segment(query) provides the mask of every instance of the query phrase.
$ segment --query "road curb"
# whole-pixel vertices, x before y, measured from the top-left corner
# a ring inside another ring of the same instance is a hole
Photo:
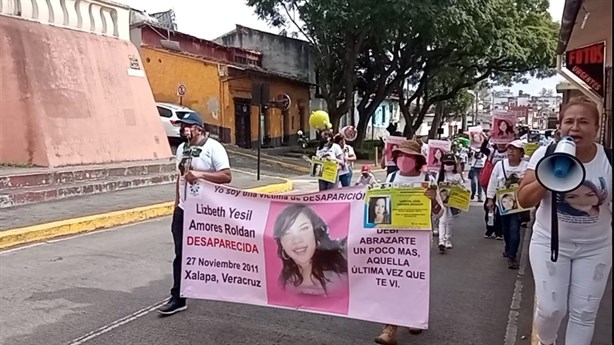
[[[165,202],[161,203],[129,209],[81,217],[7,230],[0,232],[0,250],[16,246],[50,239],[61,236],[72,235],[116,227],[159,217],[171,215],[173,211],[174,202]],[[280,193],[287,192],[293,189],[293,184],[291,180],[284,179],[284,182],[247,189],[248,191],[260,193]]]
[[[307,167],[298,166],[293,164],[283,162],[271,159],[265,157],[261,157],[261,161],[271,163],[291,170],[303,173],[309,173],[310,169]],[[257,158],[257,155],[236,151],[230,151],[229,149],[229,152],[246,157],[255,158]]]

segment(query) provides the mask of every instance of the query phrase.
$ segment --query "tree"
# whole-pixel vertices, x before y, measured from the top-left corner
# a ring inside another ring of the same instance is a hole
[[[513,1],[509,0],[491,1],[479,1],[459,1],[449,8],[444,8],[441,16],[447,18],[435,30],[435,39],[429,47],[430,56],[419,74],[413,76],[408,82],[413,85],[412,97],[405,97],[401,109],[406,121],[405,135],[410,136],[419,128],[427,112],[434,104],[451,99],[462,90],[490,80],[497,83],[508,85],[512,83],[525,81],[528,76],[547,77],[554,73],[554,53],[558,28],[548,13],[548,2],[543,0],[533,0]],[[421,100],[417,107],[412,107],[412,103],[417,99]]]
[[[540,91],[540,96],[543,97],[552,97],[554,94],[553,90],[545,88],[542,88],[541,93]]]

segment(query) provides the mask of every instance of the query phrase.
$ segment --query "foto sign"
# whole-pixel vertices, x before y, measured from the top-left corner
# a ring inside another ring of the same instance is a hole
[[[582,47],[572,50],[566,52],[566,68],[585,83],[597,94],[603,98],[605,95],[604,91],[605,59],[605,42],[598,43]]]
[[[187,88],[185,84],[179,84],[177,88],[177,95],[178,97],[182,97],[185,96],[186,92],[187,92]]]

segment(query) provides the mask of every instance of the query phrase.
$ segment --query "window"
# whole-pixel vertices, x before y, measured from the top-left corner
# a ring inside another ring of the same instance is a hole
[[[157,107],[159,114],[159,116],[163,117],[168,118],[172,117],[172,111],[168,109],[160,107]]]
[[[177,111],[176,114],[178,119],[182,119],[189,114],[193,113],[197,115],[198,117],[202,118],[198,113],[192,112],[181,111]]]

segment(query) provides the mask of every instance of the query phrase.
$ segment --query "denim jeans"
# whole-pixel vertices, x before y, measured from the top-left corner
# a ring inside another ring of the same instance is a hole
[[[176,300],[181,301],[185,301],[185,298],[181,298],[180,295],[182,260],[183,231],[184,210],[176,206],[173,213],[171,226],[171,230],[173,237],[175,257],[172,264],[173,270],[173,286],[171,289],[171,297]]]
[[[483,189],[479,183],[478,178],[479,180],[479,175],[482,169],[483,168],[473,168],[472,166],[471,171],[471,196],[472,200],[476,195],[481,199],[483,194]]]
[[[340,182],[342,187],[347,187],[351,185],[352,177],[353,174],[351,170],[347,173],[339,176],[339,182]]]
[[[504,252],[508,258],[516,259],[520,243],[520,214],[511,214],[507,215],[500,216],[501,220],[501,226],[503,231],[503,235],[505,243],[505,248]]]
[[[550,239],[543,236],[538,236],[534,234],[529,248],[529,256],[535,283],[536,311],[534,315],[534,323],[537,337],[543,344],[549,344],[554,342],[563,319],[569,310],[569,316],[565,338],[566,344],[591,344],[598,310],[607,285],[612,263],[612,241],[585,243],[576,243],[559,240],[559,256],[557,262],[552,262],[550,258]]]
[[[320,191],[328,190],[336,188],[338,183],[333,183],[326,181],[322,180],[318,180],[318,184],[319,190]]]

